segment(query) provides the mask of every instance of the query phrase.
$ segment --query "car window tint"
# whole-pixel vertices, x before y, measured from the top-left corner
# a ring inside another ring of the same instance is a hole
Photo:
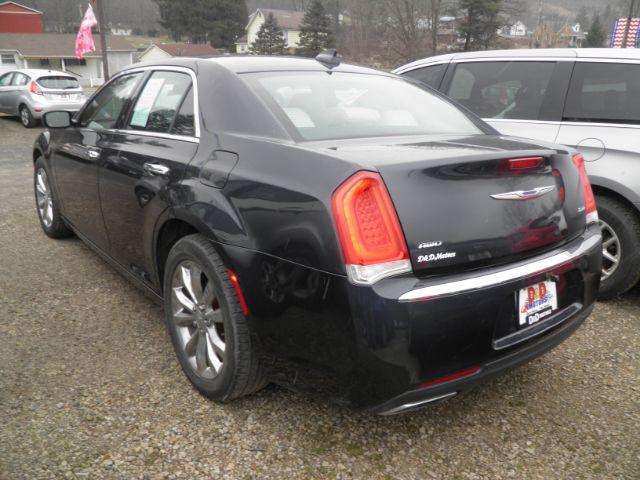
[[[576,63],[566,103],[564,115],[565,120],[600,122],[636,123],[640,121],[640,65],[630,64],[588,63]]]
[[[457,65],[447,93],[452,98],[483,118],[528,119],[535,120],[539,119],[546,92],[555,66],[555,62],[479,62],[475,63],[461,63]]]
[[[10,85],[13,77],[13,73],[9,73],[0,77],[0,86],[6,86]]]
[[[171,128],[170,133],[178,135],[189,136],[195,136],[194,115],[194,108],[193,87],[192,87],[185,98]]]
[[[19,86],[23,86],[27,84],[29,79],[26,75],[20,73],[16,73],[13,78],[12,85]]]
[[[446,64],[439,64],[416,69],[405,73],[403,75],[413,78],[433,88],[438,88],[443,75],[446,68]]]
[[[126,103],[130,98],[141,75],[141,73],[120,76],[106,86],[92,99],[83,112],[80,121],[80,126],[96,129],[107,129],[114,128],[121,113]]]
[[[243,74],[243,78],[285,124],[291,125],[301,137],[307,140],[321,140],[383,136],[443,134],[482,134],[481,129],[470,116],[445,99],[410,82],[388,76],[342,73],[327,74],[323,72],[274,72],[269,73]]]
[[[191,86],[191,75],[177,72],[159,71],[153,73],[148,79],[135,104],[129,123],[129,129],[163,133],[169,133],[181,105]]]
[[[67,89],[78,88],[79,84],[78,80],[72,77],[62,76],[49,76],[45,77],[41,77],[36,80],[38,84],[45,88],[58,89]]]

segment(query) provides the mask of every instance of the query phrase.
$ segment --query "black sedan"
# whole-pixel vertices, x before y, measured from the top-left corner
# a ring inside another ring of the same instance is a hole
[[[539,356],[569,337],[591,312],[600,285],[601,239],[596,208],[581,156],[564,147],[499,136],[492,128],[435,92],[389,73],[343,64],[327,54],[319,59],[240,57],[177,60],[129,67],[100,89],[75,116],[65,112],[49,112],[33,152],[35,196],[42,229],[54,239],[75,233],[123,274],[164,304],[165,318],[177,356],[188,378],[201,393],[221,403],[252,393],[271,382],[380,414],[401,412],[454,396],[486,379]]]

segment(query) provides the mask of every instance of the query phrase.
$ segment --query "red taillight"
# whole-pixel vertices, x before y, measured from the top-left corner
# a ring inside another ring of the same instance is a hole
[[[30,85],[29,86],[29,90],[32,94],[39,95],[44,95],[42,90],[41,89],[35,81],[31,81]]]
[[[577,168],[579,173],[585,206],[587,219],[587,224],[599,222],[599,220],[595,198],[592,189],[584,164],[584,158],[582,154],[578,154],[573,157],[573,162]]]
[[[243,313],[246,317],[249,312],[244,296],[240,287],[238,279],[235,273],[228,268],[228,274],[232,284],[236,292]]]
[[[512,159],[508,160],[509,170],[525,170],[538,168],[544,164],[544,158],[540,157],[531,157],[529,158],[522,158]]]
[[[388,275],[403,272],[410,271],[409,255],[401,228],[391,199],[380,175],[373,172],[362,171],[355,174],[342,184],[335,192],[332,199],[332,209],[339,239],[350,279],[356,283],[370,284]]]
[[[476,374],[480,371],[480,367],[474,367],[443,377],[424,383],[417,388],[422,389],[455,380],[465,377],[471,376]]]

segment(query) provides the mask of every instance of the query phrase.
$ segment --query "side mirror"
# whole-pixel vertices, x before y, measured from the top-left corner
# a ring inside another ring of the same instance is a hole
[[[43,118],[43,122],[46,127],[54,129],[65,128],[69,128],[72,124],[72,112],[66,111],[52,111],[44,114]]]

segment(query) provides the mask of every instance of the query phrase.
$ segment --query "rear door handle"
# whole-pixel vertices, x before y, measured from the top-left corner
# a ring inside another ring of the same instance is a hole
[[[170,168],[162,164],[158,163],[144,163],[143,168],[145,172],[152,175],[156,175],[165,176],[169,174]]]

